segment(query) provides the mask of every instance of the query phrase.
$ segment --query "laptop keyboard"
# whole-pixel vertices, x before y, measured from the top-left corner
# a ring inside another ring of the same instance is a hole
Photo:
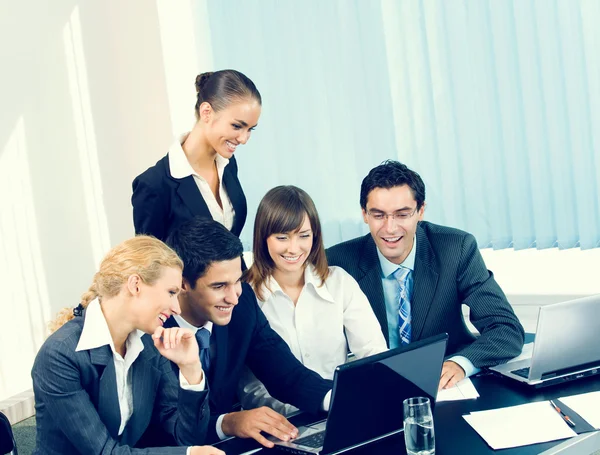
[[[325,430],[320,432],[316,433],[309,436],[294,440],[292,442],[298,445],[301,445],[313,448],[318,448],[323,446],[324,439],[325,435]]]
[[[513,370],[510,372],[518,376],[528,379],[529,377],[530,368],[528,367],[519,369],[515,370]]]

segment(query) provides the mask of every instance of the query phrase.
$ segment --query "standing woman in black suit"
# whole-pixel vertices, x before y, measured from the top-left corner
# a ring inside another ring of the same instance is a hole
[[[195,110],[197,121],[191,132],[184,134],[170,148],[168,154],[134,180],[132,198],[134,225],[137,234],[149,234],[163,240],[182,223],[197,216],[211,218],[219,222],[236,235],[240,235],[247,216],[246,199],[237,176],[237,165],[234,154],[238,145],[246,143],[257,124],[261,111],[261,96],[253,82],[243,74],[233,69],[199,74],[196,79],[197,100]]]

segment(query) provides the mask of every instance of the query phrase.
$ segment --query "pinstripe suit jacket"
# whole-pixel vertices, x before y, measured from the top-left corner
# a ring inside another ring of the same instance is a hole
[[[479,368],[498,364],[520,354],[523,345],[524,331],[500,287],[487,269],[472,235],[459,230],[422,221],[418,225],[416,233],[417,238],[412,303],[412,337],[414,341],[445,332],[450,335],[446,355],[462,355]],[[328,264],[342,267],[355,278],[368,298],[389,344],[386,311],[382,283],[382,273],[375,243],[370,234],[333,246],[327,250]],[[481,335],[477,338],[471,334],[463,320],[461,307],[464,303],[470,308],[470,319]]]
[[[110,346],[75,352],[83,327],[84,317],[77,317],[67,323],[48,338],[38,353],[32,371],[37,427],[37,439],[34,454],[128,454],[133,453],[159,455],[186,454],[187,446],[203,444],[205,437],[209,416],[207,392],[194,392],[180,389],[177,378],[173,374],[169,360],[161,356],[148,335],[141,337],[145,347],[131,367],[133,399],[133,413],[122,434],[117,436],[121,421],[113,356]],[[138,449],[133,448],[151,422],[159,422],[167,432],[173,435],[177,443],[185,447]]]

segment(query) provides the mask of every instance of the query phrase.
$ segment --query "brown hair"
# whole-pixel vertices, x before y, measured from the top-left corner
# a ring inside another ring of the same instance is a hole
[[[273,234],[299,231],[303,223],[305,214],[308,216],[313,234],[313,242],[311,251],[305,264],[312,264],[323,285],[329,274],[328,264],[325,253],[319,216],[313,201],[307,193],[298,187],[289,185],[276,187],[267,192],[260,203],[255,217],[253,247],[254,262],[246,274],[247,281],[252,285],[259,300],[263,300],[262,287],[267,279],[272,275],[275,268],[275,264],[269,254],[267,244],[267,238]]]
[[[196,118],[199,118],[199,107],[204,102],[208,102],[216,113],[225,108],[233,102],[248,99],[254,99],[260,104],[262,104],[261,95],[253,82],[246,76],[238,71],[229,69],[212,72],[207,72],[200,74],[196,77],[195,85],[197,93],[197,99],[195,107]]]
[[[94,276],[92,283],[88,290],[82,295],[79,309],[86,308],[93,299],[105,297],[109,298],[118,295],[128,278],[134,274],[139,275],[142,281],[149,285],[153,285],[162,275],[164,266],[183,269],[183,262],[173,250],[161,241],[153,237],[141,235],[125,241],[110,250],[101,262],[99,270]],[[74,317],[73,308],[63,308],[49,325],[50,332],[54,332]]]

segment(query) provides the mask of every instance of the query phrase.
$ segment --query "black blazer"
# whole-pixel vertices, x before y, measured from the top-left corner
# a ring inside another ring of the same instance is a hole
[[[290,350],[286,342],[270,327],[266,318],[258,306],[254,292],[245,282],[242,286],[243,291],[236,306],[233,311],[230,323],[224,326],[213,325],[211,340],[211,361],[208,382],[210,389],[210,407],[211,417],[208,429],[208,444],[218,441],[216,430],[216,420],[222,414],[232,412],[235,404],[239,401],[237,397],[238,383],[245,364],[266,387],[270,394],[279,400],[293,405],[303,410],[316,413],[322,410],[323,399],[332,386],[332,381],[326,380],[297,360]],[[165,327],[172,327],[178,325],[173,317],[166,322]]]
[[[121,436],[117,435],[121,422],[113,355],[109,346],[75,352],[83,327],[84,317],[78,317],[68,322],[46,340],[36,357],[32,371],[35,400],[37,432],[35,454],[131,454],[131,447],[135,447],[148,426],[152,423],[171,435],[179,447],[146,449],[145,454],[185,454],[188,446],[203,444],[209,419],[207,392],[194,392],[181,389],[168,360],[160,355],[149,335],[142,336],[144,348],[131,367],[134,411]]]
[[[459,355],[467,358],[478,368],[495,365],[521,354],[524,338],[524,330],[501,289],[485,265],[473,236],[463,231],[422,221],[418,224],[412,303],[412,337],[414,341],[445,332],[449,334],[447,355]],[[355,278],[368,298],[389,344],[386,310],[382,282],[382,273],[376,247],[371,235],[360,237],[331,247],[327,250],[328,264],[342,267]],[[470,319],[481,335],[477,338],[472,335],[464,322],[461,308],[463,304],[470,307]]]
[[[163,241],[167,238],[170,232],[186,221],[197,216],[213,219],[192,175],[181,179],[172,178],[170,171],[168,154],[133,180],[132,186],[133,190],[132,198],[134,227],[136,234],[150,234]],[[231,232],[239,236],[245,223],[247,215],[247,208],[246,199],[237,176],[237,163],[233,156],[224,170],[223,177],[223,184],[231,201],[235,214]]]

